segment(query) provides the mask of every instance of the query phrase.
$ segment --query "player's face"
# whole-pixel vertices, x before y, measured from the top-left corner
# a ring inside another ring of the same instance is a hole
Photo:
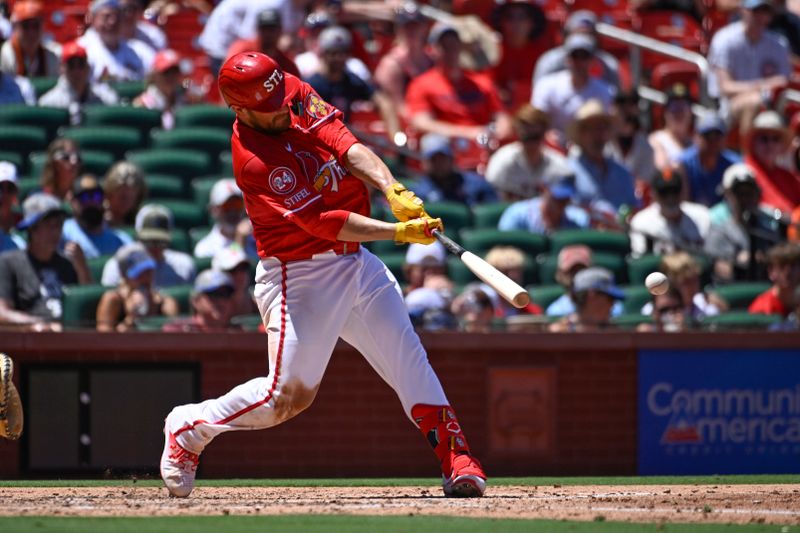
[[[268,134],[272,134],[279,133],[288,129],[291,125],[291,116],[289,107],[285,106],[277,111],[271,112],[261,112],[239,107],[233,108],[240,120],[249,127]]]

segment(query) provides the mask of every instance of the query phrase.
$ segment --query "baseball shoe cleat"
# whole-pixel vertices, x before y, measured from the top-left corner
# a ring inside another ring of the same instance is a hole
[[[478,460],[467,454],[462,454],[455,457],[453,460],[452,472],[449,478],[443,476],[443,489],[446,497],[461,497],[468,498],[483,497],[485,490],[487,477]]]
[[[160,464],[160,470],[161,476],[171,496],[182,498],[189,496],[193,489],[199,460],[199,455],[188,451],[178,444],[174,436],[168,429],[165,420],[164,432],[165,442]]]

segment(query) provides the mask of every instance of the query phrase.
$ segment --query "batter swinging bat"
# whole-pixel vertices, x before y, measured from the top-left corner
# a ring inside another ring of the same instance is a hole
[[[478,256],[468,251],[438,230],[434,230],[433,234],[437,240],[443,244],[448,251],[459,257],[466,266],[479,278],[494,289],[502,297],[517,308],[522,308],[529,304],[530,297],[526,290]]]

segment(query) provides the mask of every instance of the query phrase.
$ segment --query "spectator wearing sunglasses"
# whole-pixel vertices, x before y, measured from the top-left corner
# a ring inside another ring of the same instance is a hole
[[[71,202],[73,217],[64,222],[64,239],[78,244],[87,258],[93,258],[103,255],[109,255],[115,253],[123,244],[128,244],[133,241],[127,234],[122,231],[109,228],[104,220],[104,192],[94,175],[85,174],[77,182]]]
[[[741,159],[738,154],[725,148],[725,137],[727,133],[727,128],[724,122],[716,112],[710,112],[698,118],[694,143],[678,157],[677,162],[686,179],[683,189],[683,199],[711,207],[722,200],[722,177],[726,169]]]
[[[761,199],[764,204],[780,209],[787,217],[796,206],[800,205],[800,178],[778,165],[778,160],[784,153],[788,147],[790,140],[790,133],[779,114],[774,111],[763,111],[756,116],[751,129],[747,155],[745,161],[754,171],[756,181],[761,190]]]
[[[17,172],[15,165],[6,161],[0,161],[0,252],[18,249],[24,249],[26,245],[24,239],[14,232],[16,225],[17,218],[13,210],[18,201]]]
[[[639,331],[650,332],[678,332],[685,331],[691,324],[691,319],[687,314],[683,299],[680,292],[674,287],[670,286],[664,294],[653,296],[653,300],[651,305],[653,320],[653,324],[642,324],[636,328]]]
[[[195,281],[191,301],[193,312],[192,318],[178,319],[165,325],[162,331],[169,332],[213,332],[234,331],[242,329],[230,323],[235,307],[234,302],[235,286],[230,274],[211,269],[200,272]]]
[[[486,179],[497,192],[502,201],[513,202],[532,198],[536,195],[543,183],[554,181],[565,174],[570,165],[560,153],[546,145],[544,141],[546,133],[550,128],[550,121],[547,114],[529,104],[523,104],[513,116],[513,125],[518,141],[503,146],[494,153],[489,160],[486,172]]]
[[[0,70],[11,75],[30,77],[53,77],[57,75],[59,64],[59,45],[55,42],[43,40],[43,20],[44,16],[42,2],[31,0],[17,0],[12,8],[11,20],[13,27],[11,38],[5,42],[0,50]]]
[[[635,89],[627,92],[616,93],[611,110],[611,115],[614,122],[614,133],[611,139],[604,148],[604,154],[626,168],[634,177],[638,183],[648,182],[655,173],[654,152],[648,140],[648,136],[642,129],[640,118],[639,97]]]
[[[219,250],[237,242],[241,228],[246,217],[242,192],[236,184],[235,180],[230,177],[217,181],[211,190],[208,209],[214,224],[210,232],[197,243],[194,250],[194,256],[198,258],[211,257]],[[249,248],[245,248],[249,252]]]
[[[233,316],[257,313],[258,309],[251,293],[250,288],[252,278],[250,264],[247,256],[242,247],[235,243],[218,251],[214,256],[211,263],[212,269],[226,273],[231,277],[234,288],[234,308],[232,312]]]
[[[48,147],[46,160],[41,174],[41,185],[42,191],[52,195],[62,201],[67,201],[71,199],[73,186],[81,170],[81,158],[78,143],[70,138],[56,138]]]
[[[95,83],[91,81],[86,49],[75,41],[67,42],[62,48],[61,57],[60,74],[56,85],[39,99],[39,106],[65,108],[69,110],[71,125],[78,125],[82,120],[82,110],[85,105],[97,104],[114,105],[118,103],[118,97],[115,91],[105,83]]]
[[[701,251],[710,226],[710,216],[708,208],[700,204],[681,201],[683,183],[684,179],[677,170],[664,169],[651,180],[654,202],[633,216],[630,223],[631,255],[638,256],[646,254],[662,255],[680,250],[697,253]]]
[[[135,223],[136,238],[145,248],[149,256],[155,261],[154,278],[154,286],[160,288],[189,284],[194,281],[196,274],[194,263],[190,255],[170,248],[173,228],[173,217],[171,212],[167,207],[156,204],[147,204],[137,212]],[[108,286],[115,286],[119,284],[121,278],[119,265],[115,257],[111,257],[105,264],[102,275],[101,284]]]

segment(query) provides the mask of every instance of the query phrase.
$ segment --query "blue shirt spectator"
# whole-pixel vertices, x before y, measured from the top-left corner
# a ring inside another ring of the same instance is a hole
[[[72,241],[77,243],[82,249],[84,256],[88,259],[115,253],[123,245],[132,242],[132,238],[122,231],[109,228],[104,222],[103,202],[104,198],[103,190],[94,176],[90,175],[83,175],[78,181],[75,188],[74,197],[71,202],[74,217],[65,221],[63,227],[63,242]]]
[[[0,73],[0,104],[19,104],[36,105],[35,91],[28,80],[21,76],[13,76],[7,73]]]
[[[575,312],[576,308],[570,294],[563,294],[549,305],[545,312],[547,316],[565,316]],[[620,316],[624,311],[624,306],[622,302],[618,300],[614,302],[611,311],[611,316]]]
[[[497,201],[497,194],[490,184],[482,177],[474,173],[460,171],[455,168],[453,152],[448,138],[440,135],[429,133],[422,137],[420,144],[424,159],[424,166],[427,174],[418,179],[415,183],[409,184],[409,188],[425,202],[452,201],[472,205]]]
[[[687,183],[687,198],[691,201],[711,207],[722,200],[721,182],[725,170],[733,164],[741,161],[740,155],[724,148],[725,137],[727,130],[725,123],[716,113],[709,113],[698,120],[696,129],[697,133],[694,144],[682,152],[677,161],[683,168]]]
[[[126,233],[118,230],[114,230],[104,225],[98,232],[88,232],[83,229],[75,218],[64,221],[63,234],[64,241],[74,241],[81,247],[87,259],[115,253],[118,248],[134,241]]]
[[[510,205],[503,213],[498,223],[498,229],[505,231],[516,230],[523,230],[541,234],[545,234],[564,229],[575,229],[588,227],[590,221],[587,213],[582,209],[569,203],[575,194],[572,178],[544,186],[541,196],[532,199],[516,202]]]
[[[19,235],[13,233],[16,222],[16,217],[13,209],[17,201],[18,194],[17,179],[17,170],[15,165],[7,161],[0,161],[0,252],[19,249],[24,249],[26,246],[24,239]]]

